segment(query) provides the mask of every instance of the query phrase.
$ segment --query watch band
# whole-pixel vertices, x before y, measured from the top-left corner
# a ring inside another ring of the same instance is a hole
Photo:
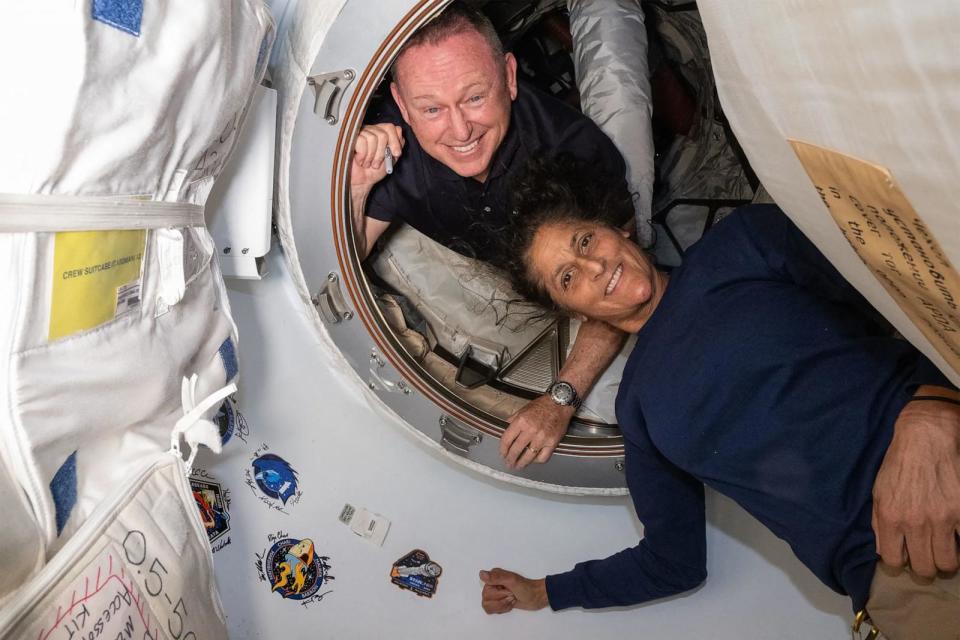
[[[571,406],[576,410],[581,406],[582,400],[576,388],[569,382],[562,380],[557,380],[546,389],[548,394],[555,403],[561,406]]]

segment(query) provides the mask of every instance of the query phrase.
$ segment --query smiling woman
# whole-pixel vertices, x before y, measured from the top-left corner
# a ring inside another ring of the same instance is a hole
[[[627,231],[616,229],[611,225],[629,215],[630,197],[615,177],[601,173],[569,156],[554,159],[532,161],[514,183],[513,194],[515,217],[510,232],[503,235],[502,257],[496,263],[506,265],[518,290],[545,306],[556,306],[574,315],[602,320],[624,331],[636,332],[653,311],[666,286],[667,275],[655,268],[650,258],[630,239]]]
[[[549,296],[564,311],[607,322],[636,335],[617,395],[616,409],[626,446],[626,480],[645,536],[638,545],[607,558],[578,564],[573,570],[533,581],[503,570],[482,571],[484,608],[492,613],[513,609],[624,606],[666,597],[697,587],[706,577],[704,485],[730,497],[791,546],[799,559],[827,586],[851,598],[855,611],[867,610],[889,639],[949,637],[920,632],[931,618],[945,622],[953,638],[960,604],[956,578],[923,588],[876,560],[884,541],[872,520],[874,492],[884,492],[878,474],[901,455],[891,441],[895,433],[917,433],[942,419],[949,442],[942,450],[955,452],[960,413],[955,403],[956,391],[939,370],[910,344],[893,336],[889,326],[776,206],[758,205],[737,209],[688,250],[684,264],[672,271],[669,279],[617,229],[597,219],[591,209],[604,203],[584,196],[596,183],[587,172],[540,161],[523,178],[513,238],[517,239],[502,260],[524,263],[511,271],[519,283]],[[954,525],[943,535],[927,536],[913,560],[912,571],[923,576],[925,550],[943,548],[949,572],[957,570]],[[905,493],[917,483],[902,476],[886,482]],[[922,461],[934,465],[941,452],[925,448]],[[923,415],[925,401],[937,404],[938,418]],[[922,494],[926,503],[941,501],[939,489]],[[903,563],[899,539],[893,561]]]

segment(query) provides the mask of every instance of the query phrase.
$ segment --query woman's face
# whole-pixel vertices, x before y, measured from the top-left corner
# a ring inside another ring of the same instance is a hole
[[[650,316],[660,299],[666,284],[666,276],[657,271],[641,249],[627,238],[625,232],[594,222],[566,221],[546,223],[538,229],[526,257],[526,264],[532,276],[541,282],[552,299],[563,309],[588,318],[604,321],[625,331],[637,332]]]

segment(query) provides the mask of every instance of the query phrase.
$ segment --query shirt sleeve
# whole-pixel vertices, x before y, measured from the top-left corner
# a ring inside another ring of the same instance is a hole
[[[693,477],[677,468],[659,454],[647,438],[644,446],[626,441],[626,470],[628,485],[638,517],[644,526],[644,537],[637,546],[624,550],[605,559],[578,563],[572,570],[565,573],[546,576],[546,586],[550,607],[555,610],[577,606],[593,608],[636,604],[677,594],[695,588],[706,579],[706,558],[704,496],[703,485]]]
[[[842,275],[812,242],[801,232],[787,215],[775,205],[753,205],[739,210],[740,218],[748,228],[753,241],[777,276],[830,300],[852,306],[880,326],[893,331],[887,320]],[[908,388],[926,384],[954,389],[950,381],[928,358],[918,352],[916,365],[908,383]]]
[[[383,221],[391,222],[397,218],[396,207],[398,206],[395,192],[396,190],[392,188],[389,176],[375,185],[367,198],[365,214],[368,217]]]

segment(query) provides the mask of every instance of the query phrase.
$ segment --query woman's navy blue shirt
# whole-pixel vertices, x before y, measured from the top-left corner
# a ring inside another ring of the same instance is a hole
[[[731,213],[687,252],[684,264],[673,272],[661,303],[639,334],[621,381],[616,410],[625,441],[627,483],[645,535],[638,545],[607,558],[578,564],[571,572],[547,577],[548,596],[553,609],[634,604],[679,593],[699,585],[706,577],[704,484],[733,499],[791,546],[797,557],[829,587],[852,598],[855,611],[865,606],[877,558],[871,518],[873,482],[893,433],[893,423],[919,383],[952,387],[943,375],[909,343],[890,336],[889,327],[780,210],[772,206],[750,206]]]

